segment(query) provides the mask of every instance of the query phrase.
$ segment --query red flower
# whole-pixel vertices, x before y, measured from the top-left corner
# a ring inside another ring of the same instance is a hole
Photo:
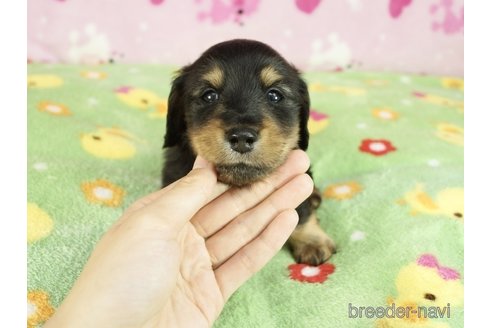
[[[378,156],[384,155],[389,152],[391,151],[395,151],[396,149],[391,143],[390,141],[384,140],[380,140],[364,139],[359,147],[360,151],[369,153],[373,155]]]
[[[326,280],[328,275],[332,274],[335,270],[335,265],[328,263],[317,266],[311,266],[304,264],[293,264],[289,265],[290,275],[291,279],[303,282],[314,283],[321,283]]]

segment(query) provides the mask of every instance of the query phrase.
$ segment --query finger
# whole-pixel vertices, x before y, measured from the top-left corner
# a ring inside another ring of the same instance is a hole
[[[294,150],[289,155],[285,163],[278,168],[274,173],[264,180],[255,183],[248,187],[240,188],[232,188],[220,196],[208,205],[199,211],[191,221],[199,234],[206,238],[217,232],[238,215],[251,208],[264,199],[275,190],[297,175],[306,172],[309,167],[309,159],[305,152],[298,150]]]
[[[206,240],[206,246],[210,256],[214,268],[219,266],[245,245],[258,236],[273,219],[280,213],[286,210],[296,208],[312,193],[313,187],[312,179],[306,174],[302,174],[293,179],[272,194],[257,206],[242,214],[217,233]]]
[[[196,168],[191,171],[185,176],[166,188],[162,193],[144,208],[142,214],[146,212],[148,218],[152,219],[158,219],[160,222],[164,218],[167,225],[179,231],[187,221],[188,222],[191,218],[198,210],[209,202],[213,195],[214,189],[218,186],[216,173],[210,165],[210,167]]]
[[[296,210],[288,210],[279,214],[267,227],[260,236],[244,247],[225,263],[215,270],[216,279],[225,301],[245,282],[258,271],[279,251],[295,228],[298,221],[298,216]]]
[[[209,197],[209,201],[211,201],[219,196],[229,189],[230,189],[230,186],[226,184],[219,182],[217,182],[217,183]],[[212,164],[202,157],[202,156],[198,155],[196,158],[195,163],[194,161],[193,169],[202,168],[207,168],[214,169]],[[173,185],[177,182],[175,182],[171,185]]]
[[[174,187],[177,182],[177,180],[171,184],[161,189],[143,197],[134,202],[126,211],[126,214],[129,214],[146,206],[153,202],[155,200],[161,197]],[[209,202],[222,194],[229,189],[229,186],[222,183],[217,183],[216,187],[213,190],[209,198]],[[210,168],[213,166],[203,158],[201,156],[197,156],[194,164],[193,169],[202,168]]]
[[[198,168],[202,168],[211,167],[211,163],[209,162],[201,156],[198,155],[195,160],[193,167],[193,169]]]

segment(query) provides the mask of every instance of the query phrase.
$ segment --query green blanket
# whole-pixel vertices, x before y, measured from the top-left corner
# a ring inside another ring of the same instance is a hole
[[[462,327],[463,321],[463,80],[454,78],[349,71],[334,73],[315,72],[304,74],[310,89],[312,108],[309,128],[312,135],[309,150],[315,182],[325,198],[319,211],[321,225],[336,241],[339,251],[324,265],[317,268],[296,265],[286,247],[261,271],[240,288],[227,304],[215,327]],[[28,326],[35,327],[51,316],[74,282],[98,239],[133,201],[159,188],[167,97],[174,68],[152,65],[113,65],[92,67],[36,64],[28,68]],[[410,306],[411,310],[405,318],[391,317],[391,307]],[[428,311],[428,318],[418,318],[413,310],[419,306]]]

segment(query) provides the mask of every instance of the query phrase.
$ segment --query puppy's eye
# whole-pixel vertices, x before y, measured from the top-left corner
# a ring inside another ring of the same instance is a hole
[[[219,97],[218,93],[215,90],[209,89],[206,91],[205,91],[201,98],[206,102],[208,103],[212,103],[216,102],[219,98]]]
[[[267,93],[268,100],[273,103],[277,103],[281,101],[283,99],[283,95],[276,89],[270,89]]]

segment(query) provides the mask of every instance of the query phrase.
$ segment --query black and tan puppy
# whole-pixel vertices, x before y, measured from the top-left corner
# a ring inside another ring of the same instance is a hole
[[[248,40],[233,40],[214,45],[192,64],[181,69],[173,83],[168,102],[167,130],[165,137],[165,164],[162,175],[163,187],[186,175],[191,169],[197,153],[214,164],[220,181],[238,187],[247,185],[265,177],[282,164],[290,151],[297,148],[307,150],[309,138],[307,127],[310,102],[306,84],[300,77],[298,71],[270,47],[260,42]],[[298,207],[299,223],[289,240],[296,261],[313,265],[317,265],[327,260],[334,251],[334,243],[319,226],[315,211],[322,200],[316,191]]]

